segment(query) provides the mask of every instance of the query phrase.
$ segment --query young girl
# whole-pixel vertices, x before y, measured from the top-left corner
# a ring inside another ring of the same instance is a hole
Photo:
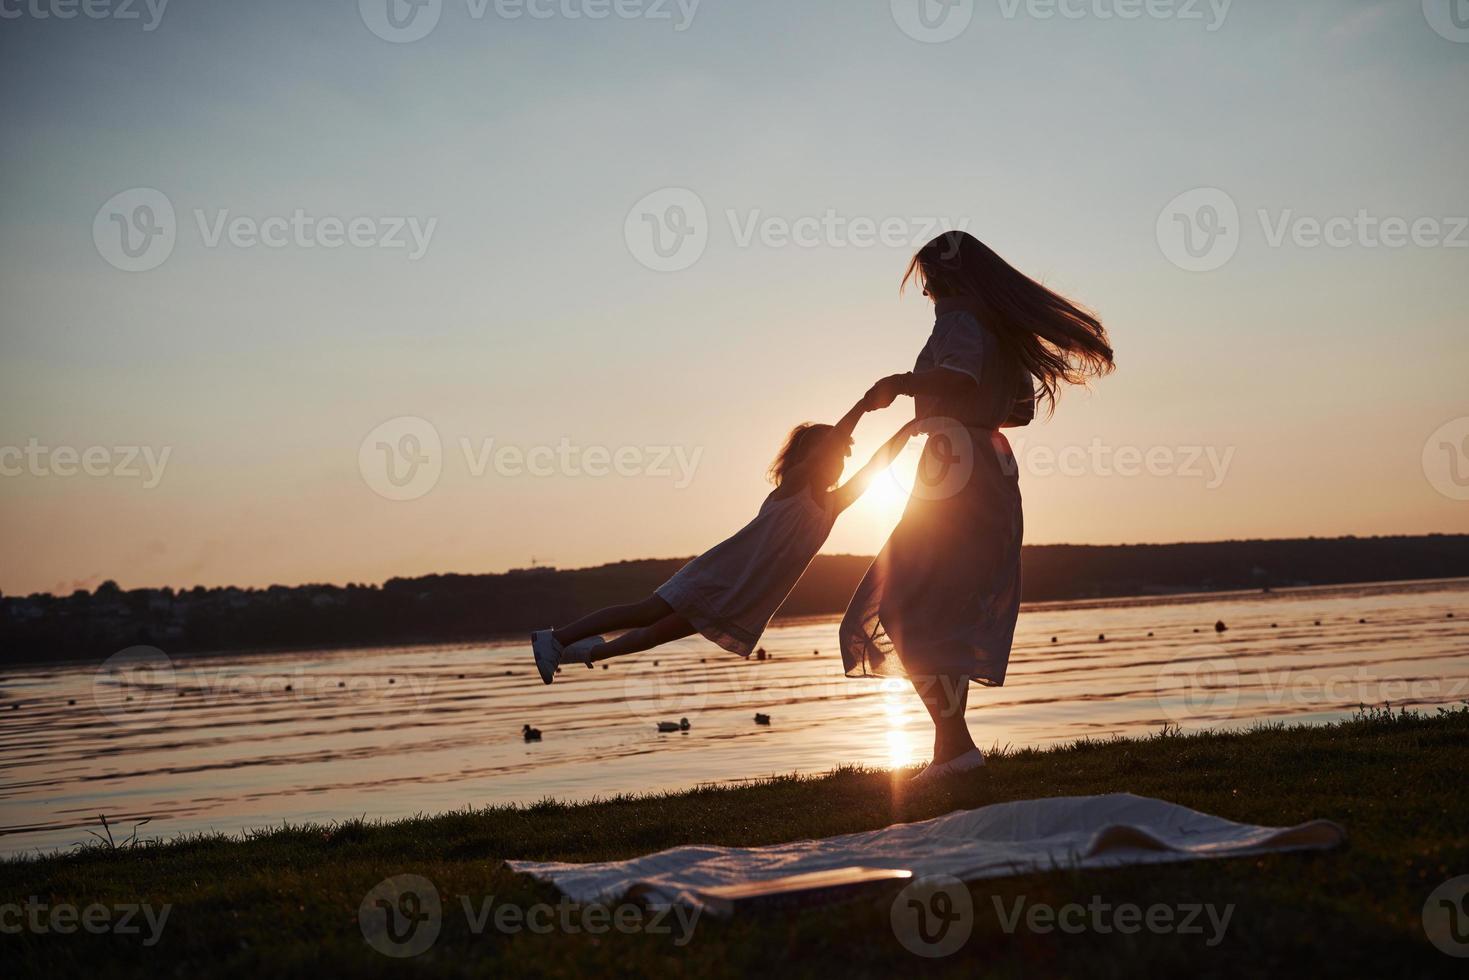
[[[865,398],[835,426],[809,423],[795,427],[771,468],[769,476],[775,485],[754,519],[738,533],[691,561],[647,598],[635,603],[605,608],[558,629],[537,631],[531,637],[535,661],[543,683],[551,684],[559,663],[585,664],[638,652],[698,633],[730,652],[749,657],[769,621],[825,542],[838,515],[860,497],[878,473],[885,469],[914,433],[916,422],[900,429],[850,481],[836,488],[851,449],[853,429],[867,408]],[[599,634],[617,630],[629,631],[607,642]]]

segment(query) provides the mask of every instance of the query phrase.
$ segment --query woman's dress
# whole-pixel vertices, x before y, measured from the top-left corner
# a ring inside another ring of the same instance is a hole
[[[900,522],[854,594],[839,630],[847,676],[907,676],[915,678],[962,675],[979,684],[998,686],[1004,682],[1020,601],[1023,518],[1016,460],[1000,426],[1028,423],[1034,412],[1034,384],[1018,360],[963,302],[939,301],[934,331],[916,361],[915,373],[940,368],[964,372],[977,383],[958,396],[917,398],[916,410],[921,430],[928,433],[911,496]]]

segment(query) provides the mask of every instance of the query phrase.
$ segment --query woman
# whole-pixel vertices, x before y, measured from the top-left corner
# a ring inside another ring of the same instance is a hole
[[[902,286],[916,278],[935,305],[936,324],[911,373],[882,378],[866,394],[869,408],[887,407],[900,395],[914,396],[919,429],[929,434],[911,496],[902,519],[855,593],[840,628],[847,676],[893,675],[909,677],[933,720],[935,735],[932,763],[914,778],[924,782],[984,765],[964,720],[969,684],[1003,685],[1020,601],[1020,557],[1023,522],[1017,465],[1001,427],[1029,424],[1039,399],[1050,413],[1062,383],[1079,384],[1113,370],[1113,350],[1098,318],[1019,272],[973,236],[955,230],[925,245],[909,264]]]

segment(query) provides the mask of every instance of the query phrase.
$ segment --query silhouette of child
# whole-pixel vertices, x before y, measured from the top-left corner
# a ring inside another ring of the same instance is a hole
[[[775,486],[752,521],[737,533],[688,563],[652,594],[637,602],[604,608],[560,628],[533,632],[532,649],[541,680],[550,685],[560,663],[591,663],[643,651],[698,633],[742,658],[750,656],[769,621],[824,544],[838,516],[862,495],[876,475],[889,466],[917,429],[913,422],[900,429],[851,480],[837,487],[852,444],[851,433],[869,405],[865,398],[835,425],[806,423],[793,429],[768,473]],[[617,630],[628,631],[608,642],[599,634]]]

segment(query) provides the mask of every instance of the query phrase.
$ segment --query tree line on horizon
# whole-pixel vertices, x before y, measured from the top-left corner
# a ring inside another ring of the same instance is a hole
[[[381,585],[309,585],[260,588],[122,589],[113,582],[62,597],[45,594],[0,597],[0,663],[41,662],[58,659],[103,659],[131,645],[151,645],[171,654],[320,647],[478,641],[562,623],[592,608],[641,598],[674,573],[687,559],[643,559],[573,570],[534,568],[491,574],[443,574],[391,579]],[[1023,551],[1023,601],[1032,602],[1469,576],[1469,534],[1386,537],[1233,541],[1160,545],[1031,545]],[[873,558],[847,555],[819,555],[780,609],[778,617],[840,614]]]

